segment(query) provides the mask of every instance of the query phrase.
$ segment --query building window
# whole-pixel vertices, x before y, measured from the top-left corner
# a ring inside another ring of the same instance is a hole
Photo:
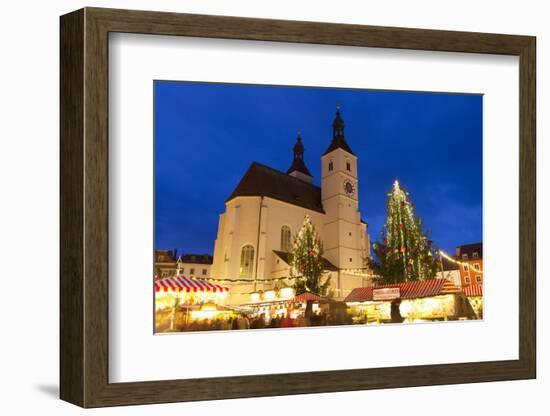
[[[254,259],[254,247],[251,245],[247,245],[242,248],[241,252],[240,265],[240,277],[248,278],[252,277],[252,271]]]
[[[281,251],[286,252],[290,252],[291,250],[291,232],[290,227],[289,227],[285,225],[281,227],[281,238],[280,247]]]
[[[482,281],[482,279],[480,275],[477,275],[476,278],[477,283],[481,283]]]
[[[474,260],[475,259],[478,259],[479,257],[478,252],[473,252],[472,256]]]
[[[333,169],[333,162],[331,159],[328,164],[328,171],[332,171]]]
[[[181,268],[180,271],[181,274],[183,274],[185,269],[183,268]]]
[[[196,269],[192,268],[190,270],[190,275],[194,275],[195,274],[195,270]]]
[[[352,258],[349,258],[349,261],[352,262]]]
[[[462,258],[463,260],[467,260],[468,259],[468,255],[466,254],[462,254]]]
[[[202,269],[202,273],[203,277],[205,275],[207,275],[207,269]]]
[[[463,270],[466,272],[468,272],[469,268],[468,270],[468,265],[463,265]]]
[[[479,271],[480,269],[480,265],[476,263],[476,264],[473,265],[475,270]]]
[[[465,283],[468,284],[470,283],[470,278],[471,277],[467,276],[465,278]]]
[[[351,163],[348,159],[346,162],[346,167],[347,171],[351,171]]]

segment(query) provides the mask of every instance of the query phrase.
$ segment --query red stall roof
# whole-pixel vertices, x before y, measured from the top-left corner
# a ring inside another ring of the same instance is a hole
[[[160,279],[154,282],[155,292],[180,292],[182,291],[187,292],[217,292],[228,291],[228,289],[219,285],[205,281],[192,279],[182,276],[175,276],[173,277]]]
[[[483,286],[478,284],[473,284],[463,288],[464,294],[469,297],[479,296],[483,296]]]
[[[446,279],[430,279],[430,280],[406,282],[404,283],[380,285],[358,288],[353,289],[351,293],[343,300],[346,302],[356,302],[373,301],[373,289],[392,288],[400,288],[400,299],[410,299],[426,297],[459,292],[459,290],[453,283]]]
[[[309,292],[305,292],[301,294],[296,296],[291,300],[294,302],[302,302],[313,301],[317,302],[325,300],[326,299],[316,294],[314,294]]]

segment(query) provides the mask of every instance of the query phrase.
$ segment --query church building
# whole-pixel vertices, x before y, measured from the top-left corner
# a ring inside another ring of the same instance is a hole
[[[358,158],[347,143],[344,133],[344,122],[338,109],[332,125],[332,139],[322,157],[321,188],[315,185],[313,176],[305,164],[303,139],[298,135],[290,168],[286,173],[256,162],[252,163],[237,186],[225,202],[225,212],[220,215],[211,276],[215,278],[240,279],[237,283],[223,284],[230,288],[230,303],[244,303],[250,298],[247,294],[259,291],[267,291],[274,288],[274,282],[265,280],[290,276],[289,254],[292,250],[293,240],[300,229],[306,215],[310,217],[323,244],[325,276],[331,277],[331,288],[336,298],[345,298],[355,287],[363,287],[370,283],[366,260],[370,255],[370,245],[367,224],[361,220],[358,196]]]

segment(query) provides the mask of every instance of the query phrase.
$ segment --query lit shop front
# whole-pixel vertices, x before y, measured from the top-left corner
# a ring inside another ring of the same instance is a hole
[[[367,287],[354,289],[344,300],[348,306],[354,323],[362,323],[371,324],[397,322],[411,323],[416,322],[453,320],[474,319],[479,319],[467,298],[454,284],[445,279],[433,279],[429,280]]]
[[[295,292],[293,288],[287,287],[277,290],[270,290],[263,292],[251,292],[249,301],[243,305],[252,309],[254,315],[258,315],[263,314],[266,321],[268,321],[276,317],[283,317],[289,314],[293,313],[293,306],[292,302]]]
[[[479,319],[483,319],[483,286],[478,284],[473,284],[468,286],[464,287],[463,291],[466,296],[476,315]]]
[[[228,289],[222,286],[203,281],[192,279],[182,276],[169,277],[154,281],[155,295],[155,332],[162,332],[183,329],[195,320],[225,319],[236,314],[234,309],[224,306],[225,301],[228,295]]]
[[[278,291],[272,290],[264,292],[255,292],[250,294],[250,301],[244,305],[253,309],[255,315],[263,314],[266,321],[276,318],[280,318],[287,316],[292,319],[296,319],[305,314],[308,301],[311,305],[311,313],[316,314],[321,313],[329,302],[327,298],[308,292],[295,296],[295,292],[293,288],[286,287]]]

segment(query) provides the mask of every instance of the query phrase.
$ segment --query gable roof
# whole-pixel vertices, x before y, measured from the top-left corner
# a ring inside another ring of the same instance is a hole
[[[178,261],[180,261],[184,263],[203,264],[212,264],[213,262],[213,256],[212,256],[208,254],[184,254],[179,257]]]
[[[155,262],[162,263],[175,263],[176,261],[175,254],[175,250],[160,249],[156,249],[154,253],[154,258]]]
[[[274,253],[287,264],[290,264],[291,259],[290,258],[291,254],[290,253],[281,251],[273,250]],[[338,271],[338,268],[325,258],[323,256],[322,262],[323,270],[334,271]]]
[[[235,189],[226,201],[227,202],[239,196],[261,196],[268,197],[318,212],[324,213],[321,200],[321,189],[314,185],[280,171],[253,161]]]
[[[482,257],[482,244],[481,242],[479,243],[467,244],[459,246],[458,247],[459,253],[461,257],[463,254],[467,254],[469,259],[473,259],[473,253],[476,252],[478,253],[478,258],[481,259]]]

